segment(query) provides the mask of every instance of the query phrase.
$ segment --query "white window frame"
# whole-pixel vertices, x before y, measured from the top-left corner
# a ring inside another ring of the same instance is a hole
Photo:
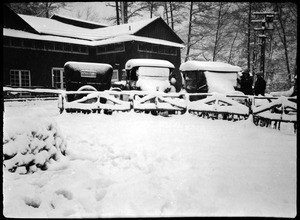
[[[57,67],[53,67],[51,71],[52,75],[52,87],[55,88],[54,75],[54,71],[58,71],[56,70],[60,71],[60,77],[59,75],[60,79],[60,83],[59,81],[60,85],[60,88],[57,89],[65,89],[64,74],[64,68]]]
[[[12,84],[11,77],[12,71],[17,72],[18,72],[18,77],[19,83],[18,87],[30,87],[31,85],[31,74],[29,70],[23,70],[11,69],[10,72],[10,85],[15,86],[13,85]],[[29,85],[22,85],[22,72],[27,72],[29,77],[28,82],[29,80]]]

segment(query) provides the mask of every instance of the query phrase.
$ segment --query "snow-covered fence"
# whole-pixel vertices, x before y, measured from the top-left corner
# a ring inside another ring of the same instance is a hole
[[[212,93],[192,93],[187,95],[187,100],[188,112],[195,114],[201,117],[205,117],[214,119],[218,119],[220,118],[228,120],[236,120],[243,119],[248,117],[250,112],[249,107],[248,101],[249,97],[245,95],[228,94]]]
[[[59,102],[58,107],[62,113],[64,109],[67,112],[74,112],[93,113],[102,111],[106,113],[110,113],[113,111],[129,111],[132,109],[135,111],[151,111],[151,112],[155,111],[156,113],[164,111],[175,112],[173,113],[179,112],[184,113],[186,110],[186,103],[183,94],[179,93],[165,93],[157,91],[155,92],[149,92],[133,90],[129,91],[120,91],[106,90],[101,92],[97,91],[66,91],[62,93],[59,97]],[[83,94],[87,94],[81,98],[69,101],[68,99],[68,95],[81,95]]]
[[[254,123],[257,125],[276,128],[280,129],[280,125],[282,122],[289,123],[294,123],[294,130],[296,133],[297,127],[297,97],[286,97],[282,96],[278,97],[272,97],[254,96],[251,97],[252,103],[251,107],[253,116]]]
[[[54,100],[58,98],[58,95],[64,90],[56,89],[47,89],[37,88],[33,89],[27,88],[17,88],[7,87],[3,87],[4,96],[4,100],[5,102],[10,101],[20,101],[37,100],[41,100],[39,99],[46,100]]]
[[[185,95],[177,93],[176,93],[151,92],[153,93],[143,94],[135,94],[133,98],[133,107],[134,111],[151,111],[157,113],[166,111],[174,113],[185,113],[187,107],[185,99]]]
[[[59,96],[58,107],[61,113],[65,110],[68,112],[77,112],[90,113],[94,113],[102,111],[102,110],[106,113],[111,113],[111,111],[127,111],[131,110],[131,102],[121,100],[121,93],[114,91],[105,91],[101,92],[95,91],[81,91],[71,92],[67,91],[69,92],[64,92]],[[86,95],[78,99],[73,100],[68,102],[68,94],[73,94],[77,95],[82,94],[86,94]]]
[[[20,92],[53,93],[58,95],[58,107],[60,111],[89,113],[102,111],[109,114],[113,111],[129,111],[132,109],[137,112],[142,111],[156,111],[156,113],[162,111],[179,112],[183,113],[186,112],[209,118],[216,119],[220,118],[230,120],[236,120],[246,118],[252,114],[255,125],[269,126],[274,122],[273,127],[280,129],[280,122],[294,123],[295,131],[297,126],[297,97],[286,97],[282,96],[278,97],[270,96],[253,96],[237,94],[203,93],[165,93],[156,91],[152,92],[132,90],[128,91],[122,91],[106,90],[101,92],[97,91],[70,91],[51,89],[28,89],[3,87],[3,91]],[[86,95],[82,97],[68,102],[68,95]]]
[[[46,170],[49,164],[59,160],[62,156],[66,155],[66,143],[62,134],[56,123],[49,119],[39,120],[39,123],[35,123],[35,119],[30,117],[25,119],[21,118],[6,119],[4,125],[3,150],[3,168],[11,172],[16,172],[22,174],[32,173],[38,170]]]

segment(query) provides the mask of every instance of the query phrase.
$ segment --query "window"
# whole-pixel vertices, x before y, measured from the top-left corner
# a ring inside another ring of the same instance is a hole
[[[30,71],[26,70],[10,70],[10,82],[11,86],[22,87],[27,87],[31,86]]]
[[[34,48],[34,42],[32,40],[24,39],[23,42],[24,47],[29,48]]]
[[[177,55],[177,51],[176,48],[168,46],[160,45],[156,44],[144,43],[139,43],[138,48],[138,50],[144,52],[157,53],[162,54]]]
[[[82,53],[86,53],[87,55],[88,51],[88,50],[86,46],[80,46],[80,50],[78,50]]]
[[[10,46],[10,39],[8,38],[3,38],[3,46]]]
[[[119,71],[116,69],[114,69],[113,72],[111,82],[114,82],[119,81]]]
[[[40,41],[36,41],[35,44],[35,48],[38,49],[44,49],[44,42]]]
[[[56,42],[55,45],[55,50],[62,51],[63,51],[63,44],[61,43]]]
[[[54,50],[54,43],[52,42],[45,42],[45,46],[44,44],[46,50]]]
[[[65,87],[65,86],[64,69],[62,68],[52,68],[52,86],[55,88],[60,89],[64,89]]]
[[[110,44],[108,45],[107,46],[107,51],[114,51],[114,44]]]
[[[124,43],[118,43],[114,44],[110,44],[101,46],[99,46],[96,48],[97,52],[97,54],[107,53],[120,52],[124,51],[125,49]]]
[[[67,51],[71,51],[72,49],[71,44],[64,44],[64,50]]]
[[[105,53],[106,51],[105,46],[99,46],[101,47],[97,47],[97,54],[100,53]]]
[[[15,38],[11,38],[11,46],[16,47],[21,47],[22,45],[22,40],[20,39]]]
[[[73,45],[72,50],[74,52],[80,52],[80,48],[79,45]]]
[[[123,51],[124,49],[124,44],[122,43],[117,43],[119,44],[115,44],[115,51]]]

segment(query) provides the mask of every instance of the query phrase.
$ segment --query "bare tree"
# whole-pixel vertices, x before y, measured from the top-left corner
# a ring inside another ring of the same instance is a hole
[[[118,11],[121,16],[122,23],[128,23],[129,20],[136,17],[141,17],[143,12],[147,7],[144,4],[141,8],[139,2],[131,2],[123,1],[125,2],[120,2],[120,7]],[[116,16],[112,16],[107,18],[108,21],[112,21],[115,23],[117,23],[117,16]],[[105,4],[106,6],[115,8],[117,12],[116,5],[117,4],[113,4],[109,2]],[[115,14],[117,15],[117,13]]]
[[[116,20],[118,26],[120,23],[119,10],[118,1],[115,1],[116,7]]]
[[[191,41],[190,43],[191,39],[192,26],[193,10],[193,2],[190,2],[189,20],[188,34],[187,38],[188,36],[187,43],[187,49],[186,54],[185,61],[188,61],[189,57],[190,50],[191,46]]]
[[[150,18],[152,18],[154,14],[158,9],[161,5],[161,3],[159,2],[139,2],[139,7],[141,11],[148,11],[150,15]]]
[[[279,27],[277,28],[278,34],[280,38],[284,48],[284,52],[286,65],[288,78],[290,81],[290,85],[292,81],[292,78],[290,68],[288,52],[288,47],[286,33],[286,25],[284,19],[283,5],[279,3],[276,3],[276,8],[279,14],[278,19],[279,23]],[[275,24],[276,26],[276,23]]]
[[[81,9],[77,10],[75,16],[78,18],[85,20],[99,22],[100,20],[99,16],[98,14],[92,6],[87,6]]]
[[[19,3],[7,3],[7,4],[11,9],[17,13],[29,15],[34,15],[40,17],[46,17],[48,18],[59,9],[62,8],[66,8],[68,7],[68,3],[64,2],[23,2]]]

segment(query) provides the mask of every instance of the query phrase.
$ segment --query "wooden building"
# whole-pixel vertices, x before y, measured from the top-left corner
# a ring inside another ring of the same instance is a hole
[[[131,23],[113,26],[108,26],[78,19],[74,19],[67,17],[58,15],[54,15],[50,18],[44,18],[18,14],[14,13],[11,9],[4,5],[3,12],[3,86],[37,88],[64,88],[64,77],[63,70],[64,64],[68,61],[88,62],[107,63],[113,66],[114,72],[112,81],[118,81],[124,78],[124,70],[125,64],[129,59],[136,58],[145,58],[164,59],[169,61],[175,65],[177,73],[181,62],[180,51],[183,42],[167,24],[160,17]]]

